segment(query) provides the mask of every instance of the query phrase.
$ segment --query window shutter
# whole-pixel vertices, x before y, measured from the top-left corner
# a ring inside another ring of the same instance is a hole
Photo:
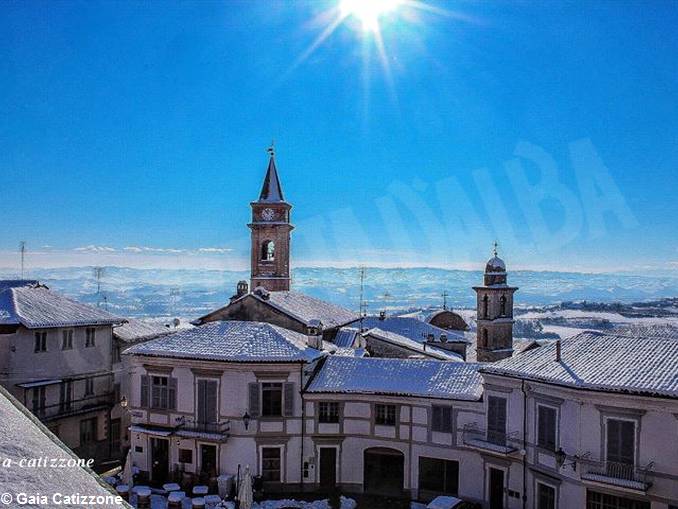
[[[217,381],[211,380],[206,382],[206,422],[213,423],[217,423]]]
[[[452,432],[452,408],[450,407],[446,407],[443,413],[444,417],[443,430],[447,432]]]
[[[149,406],[149,375],[141,375],[140,402],[140,406],[145,408]]]
[[[177,398],[177,379],[170,377],[169,380],[168,404],[170,410],[176,410]]]
[[[436,406],[432,406],[432,429],[435,431],[440,431],[441,429],[441,407]]]
[[[260,412],[259,383],[249,383],[249,413],[251,417],[258,417]]]
[[[201,423],[207,423],[206,412],[206,380],[197,380],[198,390],[198,399],[197,403],[198,413],[198,421]]]
[[[284,416],[294,416],[294,383],[284,383]]]

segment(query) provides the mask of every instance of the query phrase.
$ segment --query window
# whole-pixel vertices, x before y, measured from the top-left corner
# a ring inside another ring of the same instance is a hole
[[[72,381],[63,381],[60,386],[60,411],[63,412],[71,410],[72,390]]]
[[[537,405],[537,445],[541,448],[551,451],[555,451],[557,447],[556,441],[557,425],[557,409],[552,407],[543,405]]]
[[[114,344],[113,348],[112,357],[112,361],[115,365],[115,363],[120,363],[121,361],[121,346],[118,344]]]
[[[502,295],[500,298],[500,316],[505,317],[506,315],[506,305],[507,301],[506,296]]]
[[[556,509],[556,491],[554,487],[541,483],[537,483],[537,498],[536,509]]]
[[[587,509],[650,509],[651,505],[650,502],[648,502],[632,499],[591,491],[587,491]]]
[[[85,390],[84,395],[87,396],[92,396],[94,393],[94,379],[92,378],[88,378],[86,379],[85,380]]]
[[[339,423],[339,402],[320,402],[318,410],[318,419],[320,423]]]
[[[33,413],[39,415],[43,414],[45,410],[46,402],[46,389],[45,385],[40,387],[34,387],[32,390],[32,405]]]
[[[179,449],[179,462],[182,463],[192,464],[193,461],[192,454],[193,451],[190,449]]]
[[[433,405],[432,410],[432,430],[434,431],[450,433],[453,431],[452,407]]]
[[[73,348],[73,336],[74,332],[73,329],[62,330],[62,350],[69,350]]]
[[[110,424],[110,436],[111,450],[116,451],[120,449],[121,445],[121,419],[111,419]]]
[[[499,445],[505,445],[506,439],[506,399],[501,397],[493,396],[488,396],[488,403],[487,426],[487,440],[492,443]]]
[[[198,383],[198,422],[201,424],[215,424],[217,421],[217,394],[218,384],[216,380],[209,380],[201,379],[197,381]]]
[[[266,261],[274,261],[275,257],[275,244],[272,240],[268,240],[263,243],[261,249],[261,260]]]
[[[264,482],[280,482],[281,478],[281,448],[262,448],[262,469],[261,474]]]
[[[419,457],[419,489],[432,492],[436,495],[444,495],[455,496],[458,494],[459,480],[459,463],[455,461],[446,460],[434,458]]]
[[[396,405],[375,404],[375,424],[382,425],[391,426],[395,426],[396,422]]]
[[[283,392],[282,387],[283,383],[262,383],[262,403],[261,416],[282,416],[282,396]]]
[[[85,347],[95,347],[95,342],[96,330],[97,329],[89,327],[91,328],[86,328],[86,338]]]
[[[633,465],[635,457],[635,422],[627,420],[607,419],[607,451],[606,458],[608,463],[614,463],[628,465]]]
[[[35,333],[35,340],[34,351],[35,353],[47,351],[47,331],[40,331]]]
[[[84,419],[80,421],[80,446],[90,444],[96,442],[96,436],[97,418]]]
[[[485,318],[489,318],[489,297],[488,295],[484,295],[483,299],[483,317]]]
[[[487,328],[483,328],[482,333],[482,347],[487,348],[488,346],[488,330]]]
[[[151,395],[151,407],[157,409],[169,409],[169,378],[164,376],[152,376]]]

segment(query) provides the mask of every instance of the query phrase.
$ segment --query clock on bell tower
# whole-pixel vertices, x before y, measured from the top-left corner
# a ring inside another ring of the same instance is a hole
[[[251,289],[261,286],[270,291],[285,291],[290,289],[290,233],[294,227],[290,223],[290,213],[291,205],[284,200],[276,166],[273,148],[269,150],[270,157],[267,171],[262,188],[259,199],[251,203],[252,213],[252,221],[248,226],[251,231]]]

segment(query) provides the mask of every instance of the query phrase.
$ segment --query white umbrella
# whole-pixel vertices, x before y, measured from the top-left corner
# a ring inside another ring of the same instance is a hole
[[[248,466],[245,470],[238,488],[239,509],[252,509],[253,503],[252,478]]]
[[[131,448],[128,452],[124,468],[122,475],[122,479],[125,484],[129,487],[129,492],[131,492],[133,485],[133,472],[132,459]]]

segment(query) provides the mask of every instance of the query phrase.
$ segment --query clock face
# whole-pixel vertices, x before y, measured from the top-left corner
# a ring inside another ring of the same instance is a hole
[[[275,217],[275,212],[272,208],[267,208],[262,211],[262,218],[267,221],[272,221]]]

